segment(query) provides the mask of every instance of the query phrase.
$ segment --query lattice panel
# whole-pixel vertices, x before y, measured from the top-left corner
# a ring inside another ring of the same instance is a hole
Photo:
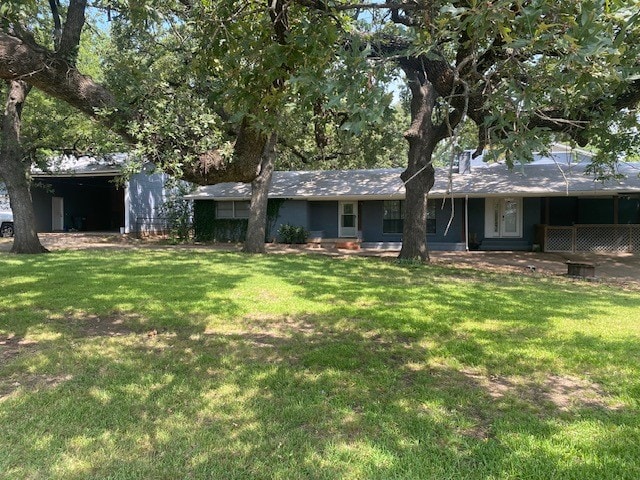
[[[605,225],[601,226],[576,226],[576,252],[626,252],[630,250],[630,236],[631,230],[629,226],[622,226]]]
[[[636,253],[640,253],[640,227],[634,226],[635,227],[631,227],[631,244],[632,252]]]
[[[573,228],[556,228],[548,227],[546,231],[545,246],[545,252],[573,252]]]

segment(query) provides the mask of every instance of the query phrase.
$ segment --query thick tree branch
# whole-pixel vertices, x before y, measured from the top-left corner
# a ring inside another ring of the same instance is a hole
[[[62,34],[62,28],[60,16],[59,11],[59,5],[58,0],[49,0],[50,8],[54,23],[54,31],[53,33],[54,45],[56,49],[58,48]]]
[[[7,33],[0,32],[0,78],[10,80],[23,80],[46,93],[71,105],[108,127],[129,143],[135,144],[138,140],[129,133],[128,127],[135,113],[120,106],[111,92],[88,76],[83,75],[72,65],[56,55],[41,48],[36,48]],[[194,156],[198,159],[194,164],[183,165],[180,172],[167,167],[167,173],[180,173],[185,180],[204,185],[232,181],[250,182],[256,177],[266,136],[243,123],[236,139],[234,160],[225,159],[215,150],[207,152],[182,152]],[[163,151],[183,150],[178,146],[173,145],[168,139],[158,139]]]
[[[85,12],[87,0],[70,0],[70,2],[58,50],[58,54],[65,59],[74,64],[77,57],[81,34],[85,23]]]
[[[115,98],[109,90],[96,82],[92,78],[81,74],[73,65],[42,48],[36,48],[16,37],[0,32],[0,78],[8,80],[23,80],[53,97],[63,100],[86,114],[99,120],[122,135],[128,141],[132,141],[124,126],[129,119],[128,114],[118,109]]]

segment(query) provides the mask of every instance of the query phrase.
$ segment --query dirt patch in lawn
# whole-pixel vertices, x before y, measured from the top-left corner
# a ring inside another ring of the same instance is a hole
[[[136,332],[126,323],[128,318],[123,315],[116,314],[109,316],[101,317],[93,315],[88,315],[81,318],[74,316],[71,320],[76,335],[83,338],[92,337],[115,337],[128,335]]]
[[[0,402],[10,398],[14,393],[20,389],[24,389],[31,391],[42,389],[54,388],[63,383],[71,379],[71,375],[66,375],[26,374],[14,374],[5,378],[0,378]],[[37,353],[40,342],[27,339],[10,333],[9,335],[0,335],[0,364],[4,364],[20,355]]]
[[[486,391],[488,395],[495,399],[499,399],[509,396],[517,398],[537,408],[548,409],[549,407],[561,411],[568,411],[574,408],[600,408],[608,410],[618,410],[623,406],[613,401],[600,385],[578,377],[567,375],[548,375],[541,381],[537,382],[524,377],[514,376],[487,376],[463,369],[461,373],[469,380]]]
[[[0,402],[8,399],[14,395],[20,388],[31,392],[39,390],[53,389],[70,380],[74,377],[70,374],[58,375],[26,375],[14,376],[3,381],[0,381]]]
[[[541,380],[535,380],[522,376],[489,376],[470,370],[462,369],[458,374],[463,376],[454,375],[457,385],[461,384],[485,392],[495,403],[501,400],[517,402],[536,415],[546,418],[551,414],[570,412],[580,409],[597,409],[609,411],[618,411],[626,405],[617,402],[597,383],[570,375],[549,374]],[[461,434],[481,440],[486,440],[492,437],[492,424],[501,414],[500,408],[481,408],[474,403],[464,408],[468,418],[472,420],[470,425],[460,429]],[[452,381],[449,373],[446,381]]]
[[[22,353],[36,350],[38,343],[37,341],[24,339],[24,338],[13,334],[5,335],[0,335],[0,363],[5,363]]]

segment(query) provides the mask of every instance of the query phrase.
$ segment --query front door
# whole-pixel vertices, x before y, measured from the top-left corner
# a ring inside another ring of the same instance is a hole
[[[64,201],[63,197],[52,197],[52,231],[60,231],[64,230]]]
[[[357,202],[339,202],[339,237],[350,237],[354,238],[357,237],[357,228],[358,220],[357,222],[358,207]]]
[[[489,238],[518,237],[522,237],[522,198],[487,198],[485,210],[485,236]]]

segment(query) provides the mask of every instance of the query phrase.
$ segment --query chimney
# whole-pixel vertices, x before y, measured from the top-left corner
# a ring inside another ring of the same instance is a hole
[[[460,174],[466,174],[470,173],[471,169],[471,159],[472,151],[468,150],[469,151],[464,151],[458,154],[454,162],[454,166],[453,171]]]

